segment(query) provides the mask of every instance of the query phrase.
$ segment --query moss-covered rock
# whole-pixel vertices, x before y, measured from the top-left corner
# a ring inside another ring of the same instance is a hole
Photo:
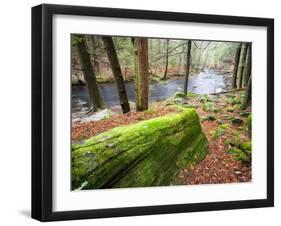
[[[173,181],[180,168],[201,160],[205,157],[208,147],[207,139],[201,129],[198,115],[194,109],[182,109],[182,112],[168,115],[144,121],[131,125],[119,127],[107,131],[78,144],[72,145],[72,189],[90,189],[120,187],[140,187],[151,186],[170,185]]]
[[[251,141],[247,141],[243,143],[236,142],[234,145],[232,142],[233,147],[228,150],[229,153],[234,155],[236,159],[241,161],[247,163],[251,162],[252,154],[252,145]]]
[[[243,120],[242,120],[238,117],[236,117],[232,119],[231,122],[236,125],[242,125],[244,123]]]

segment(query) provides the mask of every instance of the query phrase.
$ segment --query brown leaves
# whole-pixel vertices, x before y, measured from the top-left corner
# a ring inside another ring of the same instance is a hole
[[[126,114],[122,114],[113,116],[111,118],[98,121],[94,121],[82,123],[74,123],[72,126],[72,143],[75,143],[82,140],[87,139],[100,133],[115,127],[135,123],[139,121],[165,115],[169,113],[177,112],[176,108],[170,107],[155,107],[152,109],[147,111],[141,112],[132,111]]]
[[[232,140],[235,138],[242,142],[250,139],[249,135],[245,128],[239,128],[239,126],[233,124],[227,120],[220,116],[239,117],[239,111],[233,112],[228,112],[223,108],[221,108],[221,111],[215,114],[215,115],[218,120],[214,121],[207,120],[202,122],[202,129],[206,135],[209,142],[209,154],[205,158],[205,159],[198,164],[194,166],[190,166],[180,172],[178,176],[178,180],[180,184],[206,184],[227,183],[231,183],[244,182],[251,181],[251,165],[247,165],[243,164],[239,161],[235,160],[233,156],[227,152],[229,146],[227,142]],[[218,121],[223,121],[223,123],[227,123],[228,126],[224,134],[214,139],[213,136],[213,132],[217,129],[219,125]],[[202,119],[207,113],[203,111],[201,107],[196,110]],[[226,97],[222,96],[216,101],[218,105],[225,102],[224,98]]]

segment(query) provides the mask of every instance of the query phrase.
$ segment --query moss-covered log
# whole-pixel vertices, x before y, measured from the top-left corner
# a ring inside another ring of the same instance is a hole
[[[120,187],[141,187],[150,186],[171,185],[174,181],[179,169],[197,161],[203,160],[207,152],[208,146],[207,140],[201,129],[198,115],[194,109],[185,109],[181,112],[143,121],[132,125],[118,127],[110,130],[89,139],[81,143],[72,145],[72,189],[90,189]]]

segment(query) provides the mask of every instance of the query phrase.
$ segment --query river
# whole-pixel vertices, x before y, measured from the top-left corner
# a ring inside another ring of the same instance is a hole
[[[205,71],[195,75],[189,77],[188,91],[193,92],[199,94],[206,94],[220,92],[225,90],[227,86],[227,82],[225,76],[216,72],[212,70],[206,69]],[[180,79],[174,80],[169,80],[165,83],[151,83],[149,86],[149,101],[160,101],[172,96],[176,91],[182,91],[183,86],[184,82],[184,78]],[[87,89],[86,85],[81,87],[72,87],[72,113],[76,112],[81,111],[82,108],[87,108],[89,105],[89,98]],[[119,99],[115,83],[105,83],[99,85],[101,93],[107,106],[110,107],[117,105],[119,105]],[[134,82],[126,82],[126,88],[127,94],[130,101],[134,101],[135,97]]]

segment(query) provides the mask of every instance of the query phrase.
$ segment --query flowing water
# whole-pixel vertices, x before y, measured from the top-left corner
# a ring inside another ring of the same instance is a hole
[[[212,70],[206,69],[205,71],[193,76],[189,77],[188,91],[193,92],[199,94],[207,94],[219,92],[226,90],[226,80],[225,75],[219,74]],[[163,100],[170,97],[177,91],[183,91],[184,78],[180,79],[174,80],[168,80],[167,83],[151,83],[149,86],[149,101],[158,101]],[[84,87],[72,87],[72,112],[76,112],[81,111],[82,108],[88,108],[89,104],[89,99],[87,87],[83,86]],[[105,83],[99,85],[101,93],[107,106],[110,107],[117,105],[119,105],[119,99],[115,83]],[[127,95],[130,101],[134,101],[135,97],[135,93],[134,82],[127,82],[126,87]]]

